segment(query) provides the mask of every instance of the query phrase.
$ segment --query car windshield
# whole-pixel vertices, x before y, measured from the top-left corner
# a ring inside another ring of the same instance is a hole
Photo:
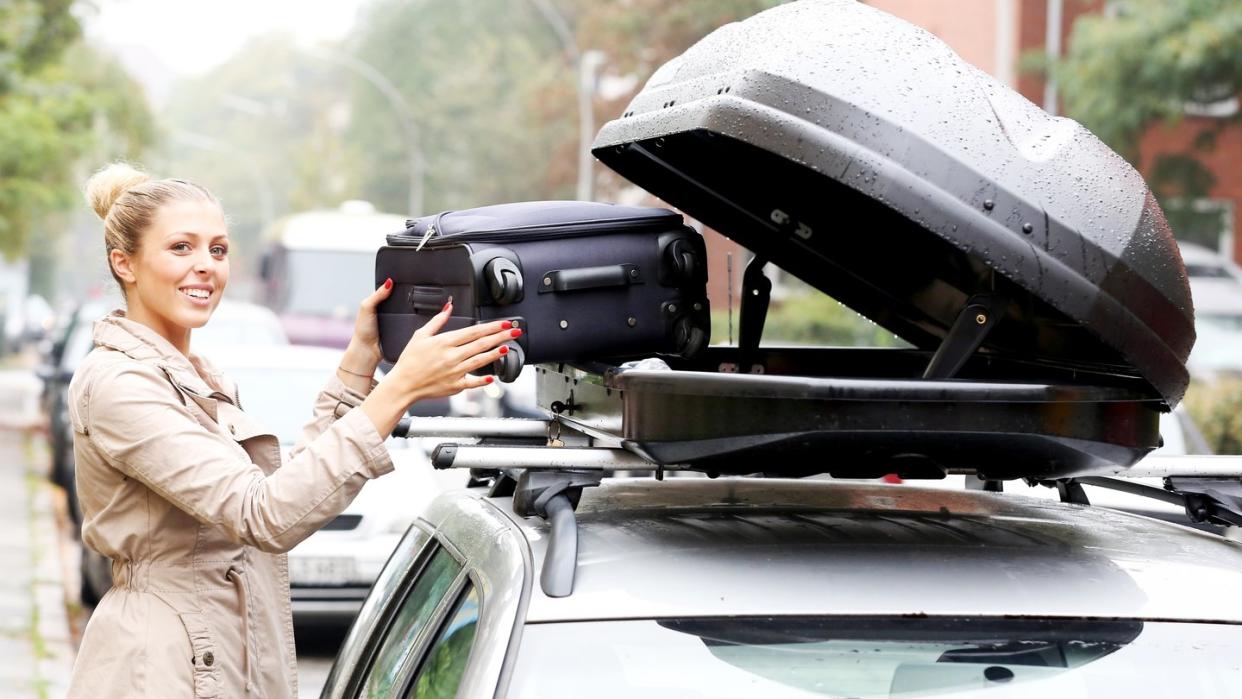
[[[292,250],[287,253],[287,290],[285,294],[286,304],[282,312],[337,317],[352,317],[357,303],[375,290],[369,285],[374,276],[375,251],[306,250]]]
[[[1242,661],[1236,651],[1242,641],[1242,628],[1232,625],[1127,621],[914,617],[741,617],[731,618],[592,621],[531,624],[525,627],[509,695],[530,698],[552,696],[719,698],[747,697],[796,698],[829,697],[862,699],[896,697],[1030,697],[1235,696],[1242,679]]]

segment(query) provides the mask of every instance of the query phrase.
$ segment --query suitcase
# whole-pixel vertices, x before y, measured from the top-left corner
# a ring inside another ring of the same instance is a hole
[[[510,344],[510,352],[483,373],[495,373],[501,381],[513,381],[525,364],[666,354],[689,359],[705,346],[710,335],[710,317],[706,291],[706,256],[702,235],[685,225],[681,215],[667,209],[628,207],[588,202],[522,202],[448,212],[408,221],[406,231],[391,235],[376,256],[376,284],[390,277],[394,283],[392,294],[378,309],[382,353],[388,361],[395,361],[411,336],[452,298],[455,308],[446,330],[497,319],[509,319],[526,332]]]

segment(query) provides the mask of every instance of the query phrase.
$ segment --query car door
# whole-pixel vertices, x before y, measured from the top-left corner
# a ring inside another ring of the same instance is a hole
[[[488,696],[498,693],[503,668],[512,643],[516,643],[519,611],[528,596],[529,551],[511,533],[511,524],[492,507],[461,491],[438,499],[430,518],[441,523],[437,529],[423,520],[416,520],[381,573],[342,646],[321,696],[328,699],[381,696],[387,697]]]

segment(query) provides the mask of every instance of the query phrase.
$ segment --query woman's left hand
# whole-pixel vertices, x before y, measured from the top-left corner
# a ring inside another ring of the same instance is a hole
[[[378,305],[391,295],[392,282],[389,278],[374,292],[360,302],[355,324],[354,333],[341,365],[348,373],[365,374],[373,374],[382,357],[379,339],[378,323],[376,310]]]

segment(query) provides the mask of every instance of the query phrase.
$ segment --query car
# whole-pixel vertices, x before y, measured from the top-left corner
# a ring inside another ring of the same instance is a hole
[[[76,369],[93,347],[93,330],[95,321],[125,304],[118,296],[85,301],[77,307],[37,373],[44,382],[42,402],[47,415],[52,466],[51,480],[65,490],[72,522],[76,527],[81,525],[81,513],[77,499],[73,468],[72,426],[68,414],[68,387]],[[194,332],[193,343],[196,350],[223,345],[243,345],[256,346],[287,345],[288,341],[277,315],[262,306],[238,301],[225,301],[218,306],[210,323]]]
[[[415,523],[397,548],[340,650],[321,696],[327,699],[368,696],[644,697],[986,696],[1231,696],[1242,677],[1236,649],[1242,642],[1242,605],[1233,593],[1242,582],[1242,545],[1215,536],[1114,511],[992,493],[844,482],[745,478],[669,479],[611,479],[583,491],[577,510],[577,574],[570,597],[549,597],[542,588],[549,557],[550,523],[516,515],[512,498],[474,489],[446,493]]]
[[[1159,475],[1190,518],[1242,526],[1242,458],[1146,456],[1160,445],[1160,414],[1179,405],[1189,382],[1186,360],[1194,343],[1193,302],[1172,234],[1141,176],[1078,124],[1049,115],[961,59],[934,37],[860,2],[820,0],[783,4],[717,30],[657,69],[619,117],[603,125],[591,149],[599,163],[755,253],[740,278],[739,342],[645,367],[600,357],[567,358],[535,367],[541,420],[476,419],[464,440],[447,439],[431,453],[436,467],[471,470],[490,484],[444,493],[414,522],[373,588],[338,654],[321,696],[604,697],[1092,697],[1237,696],[1242,677],[1241,544],[1222,536],[1083,502],[1078,479]],[[906,340],[911,348],[783,348],[760,344],[772,287],[764,267],[774,264]],[[969,474],[986,484],[1024,479],[1057,484],[1058,499],[918,484],[944,475]],[[699,478],[664,478],[672,468],[697,471]],[[860,482],[890,473],[903,484]],[[485,220],[479,236],[505,228]]]
[[[467,473],[435,471],[417,442],[396,438],[386,441],[396,469],[378,482],[369,482],[347,508],[331,522],[292,549],[288,555],[291,594],[294,620],[301,625],[347,625],[358,611],[371,586],[412,520],[441,492],[466,485]],[[321,347],[296,345],[223,345],[215,347],[206,355],[240,387],[243,407],[276,435],[284,452],[294,447],[315,397],[340,362],[340,351]],[[96,602],[111,584],[108,559],[83,547],[84,601]]]

